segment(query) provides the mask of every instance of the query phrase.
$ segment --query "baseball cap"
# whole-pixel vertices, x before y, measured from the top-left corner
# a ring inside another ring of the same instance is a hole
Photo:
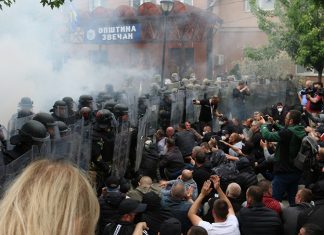
[[[106,185],[108,189],[115,189],[119,187],[120,185],[120,181],[118,177],[114,176],[109,176],[106,181]]]
[[[147,205],[147,209],[149,210],[153,210],[158,209],[161,207],[161,199],[157,194],[152,191],[143,195],[142,203],[145,203]]]
[[[119,206],[118,209],[121,215],[132,213],[140,213],[145,211],[147,206],[146,204],[141,203],[136,200],[128,198],[122,201]]]
[[[171,218],[166,220],[161,224],[160,231],[160,235],[180,235],[182,232],[181,227],[181,223],[178,219],[174,218]]]

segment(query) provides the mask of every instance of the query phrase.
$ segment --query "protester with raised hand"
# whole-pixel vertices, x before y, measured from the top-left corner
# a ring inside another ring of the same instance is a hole
[[[226,234],[233,235],[240,234],[238,221],[235,215],[235,213],[231,203],[220,187],[220,179],[217,175],[212,175],[209,180],[205,182],[201,191],[198,197],[191,207],[188,213],[188,216],[193,225],[197,225],[202,227],[206,229],[209,235],[220,234]],[[210,223],[201,219],[197,214],[198,211],[204,198],[210,193],[212,189],[210,187],[212,183],[219,196],[219,200],[216,200],[213,206],[213,214],[214,222]]]

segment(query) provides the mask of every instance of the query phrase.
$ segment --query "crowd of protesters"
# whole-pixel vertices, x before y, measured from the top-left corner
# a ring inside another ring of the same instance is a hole
[[[10,185],[1,201],[0,234],[92,234],[107,235],[150,234],[173,235],[188,234],[192,235],[219,234],[323,234],[324,228],[321,215],[324,215],[324,128],[322,115],[324,98],[324,91],[321,84],[307,81],[306,88],[298,93],[300,100],[300,109],[289,107],[282,103],[275,104],[271,110],[258,110],[251,114],[244,114],[251,117],[241,121],[235,116],[231,119],[222,114],[217,108],[219,100],[215,97],[192,101],[197,105],[201,105],[200,123],[195,124],[187,122],[179,124],[177,128],[170,126],[156,131],[153,140],[147,139],[144,145],[143,157],[139,172],[130,183],[123,178],[111,175],[107,178],[95,201],[93,201],[95,194],[82,172],[65,162],[44,160],[33,163]],[[240,83],[233,94],[236,103],[241,103],[240,109],[244,108],[244,96],[249,95],[249,90],[244,83]],[[217,119],[219,126],[218,131],[212,126],[213,119]],[[157,156],[158,161],[150,161],[150,156]]]

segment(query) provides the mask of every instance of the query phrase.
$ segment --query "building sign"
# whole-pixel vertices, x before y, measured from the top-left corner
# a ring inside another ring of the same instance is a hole
[[[117,25],[109,25],[102,23],[104,24],[98,24],[89,26],[84,28],[85,33],[84,42],[89,43],[103,44],[110,43],[120,43],[137,42],[141,40],[141,29],[140,24]]]

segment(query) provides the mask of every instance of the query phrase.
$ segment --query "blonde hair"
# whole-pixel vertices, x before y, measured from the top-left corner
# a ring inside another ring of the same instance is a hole
[[[0,235],[67,235],[94,234],[99,215],[99,204],[96,195],[87,178],[80,170],[69,163],[62,161],[40,160],[29,165],[13,183],[6,192],[0,203]]]

